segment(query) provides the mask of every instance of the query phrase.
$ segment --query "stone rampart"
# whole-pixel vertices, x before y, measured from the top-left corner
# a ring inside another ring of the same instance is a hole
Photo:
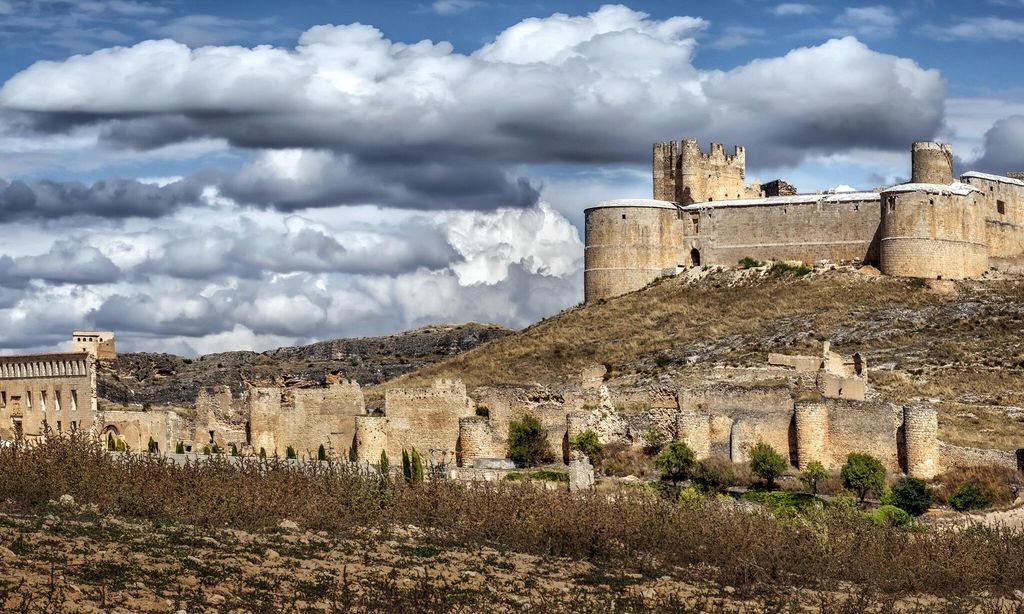
[[[375,464],[380,462],[381,452],[388,449],[388,425],[387,420],[384,416],[370,415],[356,416],[354,420],[355,438],[355,444],[358,462]],[[401,459],[401,453],[396,457],[388,456],[397,460]]]
[[[437,380],[430,388],[390,389],[385,394],[385,414],[389,423],[388,442],[388,457],[400,457],[402,449],[417,449],[424,458],[440,462],[442,458],[453,462],[459,433],[459,418],[476,415],[474,404],[467,395],[465,386],[461,381]]]
[[[931,407],[913,407],[909,406],[904,408],[903,433],[903,439],[905,447],[906,473],[911,476],[923,479],[932,479],[941,472],[938,444],[938,422],[936,410]]]
[[[156,445],[156,452],[173,453],[179,441],[182,441],[182,433],[186,430],[185,419],[177,413],[167,410],[151,411],[125,410],[104,410],[99,414],[100,435],[105,438],[107,433],[113,433],[115,437],[124,441],[129,451],[144,452],[149,451],[149,443],[151,439]]]
[[[797,464],[800,469],[805,469],[810,462],[817,461],[826,467],[833,466],[829,443],[829,402],[798,402],[795,407],[795,422],[797,446]]]
[[[507,444],[495,431],[492,424],[488,418],[480,416],[467,416],[459,419],[459,432],[456,457],[458,466],[473,466],[474,461],[479,458],[506,458]]]

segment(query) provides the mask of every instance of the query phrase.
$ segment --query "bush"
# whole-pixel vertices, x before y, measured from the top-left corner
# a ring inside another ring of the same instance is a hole
[[[358,461],[358,457],[356,448],[354,444],[349,447],[348,453],[348,458],[349,462],[354,463]]]
[[[772,265],[771,270],[773,273],[782,274],[793,274],[799,277],[804,276],[812,272],[813,268],[802,263],[790,264],[786,262],[778,261]]]
[[[147,451],[150,453],[156,453],[158,450],[158,445],[156,441],[151,437],[150,437],[147,444]]]
[[[529,472],[510,472],[504,476],[503,480],[508,481],[544,481],[551,482],[568,483],[569,479],[568,474],[564,472],[545,470],[540,470]]]
[[[265,448],[261,447],[259,451],[259,457],[264,459],[267,458],[267,454]]]
[[[411,478],[414,483],[423,483],[425,475],[423,463],[421,457],[415,448],[413,448],[410,455]]]
[[[934,493],[936,503],[951,504],[950,498],[959,486],[968,482],[976,485],[990,506],[1011,504],[1016,498],[1021,489],[1021,474],[1013,468],[996,466],[978,466],[952,469],[937,477],[935,483],[939,486]]]
[[[924,482],[917,478],[906,476],[898,479],[894,482],[890,490],[892,505],[901,509],[913,516],[919,516],[925,512],[931,507],[933,500],[932,489]]]
[[[661,473],[661,478],[670,480],[675,484],[682,480],[688,479],[695,463],[694,453],[686,442],[679,440],[673,440],[668,447],[658,454],[654,461],[655,466]]]
[[[116,445],[114,437],[112,431],[108,431],[107,442],[107,451],[115,451]]]
[[[750,257],[745,257],[739,261],[739,265],[741,269],[746,269],[763,266],[761,265],[763,264],[759,261]]]
[[[404,479],[408,482],[412,482],[412,469],[411,460],[408,452],[404,448],[402,451],[402,471]]]
[[[530,467],[553,462],[555,457],[549,445],[546,431],[534,416],[526,415],[519,421],[512,421],[509,425],[507,444],[509,457],[518,465]]]
[[[230,446],[230,455],[234,457],[240,456],[239,455],[239,453],[237,445],[233,442]]]
[[[664,430],[652,424],[645,431],[643,436],[645,443],[644,450],[648,455],[653,456],[658,454],[663,449],[668,438]]]
[[[982,509],[989,506],[990,502],[983,492],[980,486],[973,482],[968,482],[960,485],[954,490],[949,500],[951,506],[958,511],[963,512],[975,509]]]
[[[386,451],[382,450],[381,453],[379,463],[379,471],[382,476],[387,476],[389,472],[390,466],[389,460]]]
[[[317,457],[319,461],[327,461],[327,455],[326,450],[324,444],[320,444],[318,450]]]
[[[857,493],[860,502],[863,503],[868,493],[882,494],[885,484],[886,470],[879,460],[867,454],[857,453],[848,454],[847,463],[842,467],[840,475],[845,487],[850,489]]]
[[[654,466],[653,459],[642,450],[634,448],[630,445],[618,443],[610,443],[603,446],[601,454],[602,458],[599,468],[604,475],[623,477],[630,475],[643,478],[648,477],[654,478],[660,475]]]
[[[880,525],[890,527],[904,527],[912,524],[912,517],[904,510],[892,505],[883,505],[868,513],[868,517],[874,522]]]
[[[773,489],[775,485],[775,479],[786,469],[786,460],[770,445],[763,442],[758,442],[750,452],[750,459],[749,464],[751,471],[765,481],[769,489]]]
[[[292,446],[288,446],[286,450],[286,459],[296,459],[297,455],[295,450]]]
[[[824,467],[821,462],[816,460],[808,463],[806,468],[800,473],[799,477],[800,481],[804,483],[810,489],[813,496],[817,495],[819,481],[826,479],[828,475]]]
[[[819,508],[822,502],[810,494],[779,491],[748,491],[741,496],[740,500],[758,503],[770,507],[775,514],[782,516],[791,517],[806,510]]]
[[[569,439],[569,449],[578,451],[586,455],[596,467],[601,461],[603,448],[595,431],[588,429]]]
[[[677,500],[681,506],[694,508],[699,507],[704,500],[704,495],[697,489],[691,486],[680,490]]]
[[[176,445],[175,449],[175,453],[178,454],[184,454],[185,452],[185,447],[183,442],[179,441]]]

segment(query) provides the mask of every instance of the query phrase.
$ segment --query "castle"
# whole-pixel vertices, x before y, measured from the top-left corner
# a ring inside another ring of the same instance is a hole
[[[992,266],[1019,266],[1024,253],[1024,172],[1000,176],[970,171],[954,181],[952,149],[944,143],[920,142],[912,144],[911,182],[873,191],[800,194],[784,180],[745,183],[745,148],[737,146],[730,156],[721,144],[712,143],[710,154],[702,152],[696,139],[655,144],[653,154],[653,198],[605,201],[585,211],[585,301],[590,302],[639,290],[660,277],[707,265],[736,266],[741,260],[858,263],[876,264],[883,274],[912,278],[955,279],[979,277]]]

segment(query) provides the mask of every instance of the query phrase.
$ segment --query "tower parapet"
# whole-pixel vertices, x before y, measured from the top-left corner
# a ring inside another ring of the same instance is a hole
[[[696,139],[655,143],[653,161],[654,199],[679,203],[684,205],[700,202],[717,201],[743,198],[746,194],[745,177],[745,148],[736,145],[732,154],[727,154],[723,144],[712,142],[709,153],[704,153]]]

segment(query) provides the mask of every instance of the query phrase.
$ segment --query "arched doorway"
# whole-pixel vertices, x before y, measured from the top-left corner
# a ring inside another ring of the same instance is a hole
[[[695,248],[690,250],[690,256],[691,266],[697,267],[701,265],[701,257],[700,253],[698,249]]]

